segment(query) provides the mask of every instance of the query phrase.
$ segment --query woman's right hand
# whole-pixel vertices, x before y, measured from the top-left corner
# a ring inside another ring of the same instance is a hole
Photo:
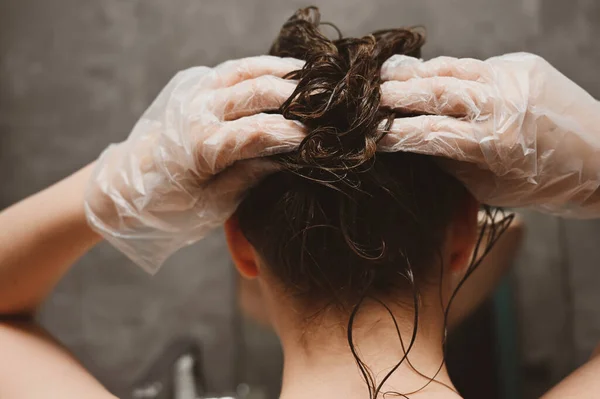
[[[440,157],[442,166],[463,182],[479,201],[492,205],[514,207],[532,206],[548,212],[577,217],[600,217],[600,103],[540,57],[525,52],[491,58],[486,61],[440,57],[425,62],[407,56],[393,56],[382,67],[382,106],[426,115],[395,120],[389,133],[380,143],[380,151],[408,151]]]
[[[100,157],[86,194],[86,213],[90,224],[115,246],[148,271],[155,272],[165,259],[179,248],[199,240],[211,230],[221,225],[234,212],[247,189],[277,167],[262,156],[295,150],[305,135],[305,128],[297,122],[284,119],[282,115],[262,112],[277,110],[295,89],[296,83],[281,77],[303,66],[303,61],[269,56],[260,56],[226,62],[214,68],[196,67],[178,73],[163,90],[138,122],[126,141],[109,147]]]

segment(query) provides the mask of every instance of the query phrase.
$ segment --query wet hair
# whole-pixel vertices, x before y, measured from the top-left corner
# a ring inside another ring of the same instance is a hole
[[[285,289],[309,307],[325,308],[335,306],[347,311],[349,345],[368,385],[371,399],[377,397],[386,378],[378,384],[356,353],[352,336],[354,318],[364,300],[371,299],[383,305],[392,298],[408,297],[412,302],[415,313],[414,333],[418,324],[419,286],[434,279],[442,268],[435,268],[435,259],[440,259],[446,230],[468,193],[461,183],[441,170],[431,157],[410,153],[378,153],[376,148],[394,118],[409,116],[400,110],[386,109],[380,106],[380,70],[384,61],[396,53],[418,57],[425,40],[422,29],[414,28],[381,30],[360,38],[339,38],[332,41],[320,31],[320,14],[316,7],[299,10],[285,23],[270,50],[271,55],[297,58],[307,61],[302,69],[290,73],[287,78],[299,81],[296,90],[278,111],[286,118],[302,122],[308,129],[308,134],[296,152],[271,157],[283,170],[268,177],[250,191],[236,212],[243,233],[259,254],[269,272]]]

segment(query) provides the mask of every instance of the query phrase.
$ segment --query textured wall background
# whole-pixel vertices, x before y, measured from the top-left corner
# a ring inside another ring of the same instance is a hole
[[[264,53],[284,20],[297,8],[308,4],[303,1],[256,0],[252,1],[216,0],[0,0],[0,200],[3,207],[38,190],[93,160],[108,143],[123,140],[138,116],[176,70],[195,65],[211,65],[230,58]],[[150,278],[105,244],[100,246],[80,261],[58,288],[41,315],[42,322],[71,348],[101,380],[117,393],[123,392],[161,349],[176,336],[191,336],[203,343],[206,352],[208,377],[213,389],[229,389],[241,376],[258,380],[271,378],[278,354],[269,340],[252,329],[244,338],[249,347],[244,353],[235,331],[234,280],[221,234],[216,234],[178,255],[154,278]],[[600,98],[600,2],[593,0],[451,0],[326,0],[319,2],[325,19],[335,22],[346,35],[359,35],[378,28],[418,24],[428,27],[429,37],[424,56],[443,55],[485,57],[513,51],[530,51],[541,55]],[[516,271],[522,352],[527,397],[533,397],[585,358],[600,336],[600,266],[600,222],[565,222],[549,217],[528,213],[529,230],[527,242]]]

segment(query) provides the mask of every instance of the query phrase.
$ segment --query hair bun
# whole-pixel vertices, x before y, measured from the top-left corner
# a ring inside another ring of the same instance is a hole
[[[297,88],[279,110],[286,118],[300,121],[308,127],[309,133],[296,153],[286,155],[286,162],[291,169],[306,169],[307,174],[312,169],[324,170],[336,174],[341,170],[346,178],[348,170],[354,170],[372,160],[375,154],[378,140],[385,134],[377,129],[380,122],[386,118],[393,119],[393,114],[380,110],[380,68],[384,61],[394,54],[420,56],[420,49],[424,42],[424,35],[416,29],[395,29],[379,31],[361,38],[341,38],[333,41],[320,32],[320,13],[316,7],[308,7],[297,11],[283,26],[279,36],[271,47],[270,54],[301,59],[307,61],[302,69],[289,74],[286,78],[298,80]]]

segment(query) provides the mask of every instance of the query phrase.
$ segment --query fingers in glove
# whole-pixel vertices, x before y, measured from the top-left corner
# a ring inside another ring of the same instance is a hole
[[[197,154],[198,170],[209,171],[213,173],[219,172],[237,161],[292,151],[297,148],[306,135],[306,130],[299,122],[287,120],[280,114],[256,114],[231,121],[217,124],[208,128],[203,128],[203,137],[199,138]]]
[[[411,152],[469,162],[483,164],[485,159],[480,146],[479,139],[482,135],[482,126],[476,123],[464,121],[444,116],[425,116],[395,119],[389,131],[378,144],[378,150],[385,152]],[[384,124],[380,125],[383,129]]]
[[[493,73],[490,65],[480,60],[469,58],[463,58],[459,59],[445,56],[439,57],[426,61],[403,55],[394,55],[383,64],[381,71],[382,80],[387,81],[405,81],[416,78],[427,78],[440,76],[451,77],[463,80],[483,82],[488,82],[493,78]]]
[[[255,185],[263,178],[280,170],[282,166],[273,161],[266,158],[257,158],[253,159],[248,159],[236,162],[221,172],[217,174],[204,184],[204,188],[208,191],[218,193],[221,200],[228,201],[232,201],[239,200],[248,189]],[[234,212],[235,206],[232,210]]]
[[[269,75],[282,77],[291,72],[302,68],[305,62],[292,58],[284,58],[272,56],[256,56],[254,57],[249,57],[236,60],[227,61],[215,67],[213,71],[217,77],[218,85],[214,87],[228,87],[243,81],[253,79],[265,75]]]
[[[277,110],[292,94],[295,89],[297,84],[292,81],[269,75],[265,75],[252,79],[243,81],[233,86],[214,91],[214,102],[212,106],[213,113],[224,120],[232,120],[270,110]]]
[[[434,77],[422,79],[403,81],[390,81],[382,83],[381,88],[382,97],[380,105],[394,109],[436,115],[444,115],[458,117],[466,117],[470,119],[475,119],[493,112],[493,98],[487,86],[481,83],[461,80],[453,77]]]

